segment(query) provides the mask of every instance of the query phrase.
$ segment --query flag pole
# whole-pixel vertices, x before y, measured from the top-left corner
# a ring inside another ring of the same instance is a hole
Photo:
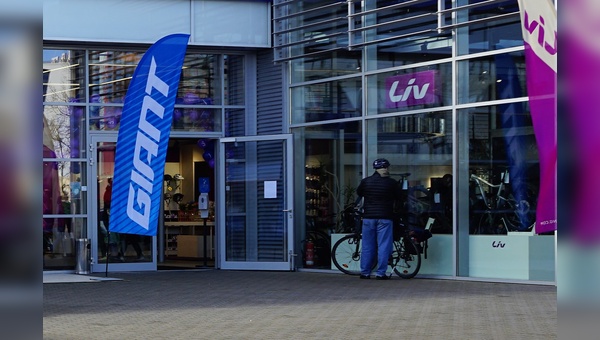
[[[108,277],[108,265],[109,261],[110,243],[110,232],[108,228],[107,229],[107,239],[106,254],[105,258],[106,257],[105,261],[106,261],[105,273],[105,277]]]

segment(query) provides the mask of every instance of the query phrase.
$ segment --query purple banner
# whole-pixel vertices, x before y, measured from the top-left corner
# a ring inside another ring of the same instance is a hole
[[[529,1],[519,0],[525,49],[527,85],[531,115],[539,153],[540,171],[540,187],[536,215],[535,233],[551,232],[557,229],[556,191],[557,157],[556,119],[557,63],[557,22],[555,10],[551,1]]]
[[[428,104],[434,104],[439,102],[438,95],[439,91],[437,87],[438,85],[438,72],[434,70],[430,71],[424,71],[389,77],[385,79],[386,97],[386,108],[397,108]]]
[[[600,107],[600,97],[598,89],[598,81],[600,77],[600,49],[597,41],[598,17],[595,13],[591,13],[581,4],[572,4],[565,13],[566,24],[564,49],[567,56],[561,59],[561,77],[564,100],[562,105],[564,113],[561,122],[565,123],[565,144],[569,145],[568,151],[561,155],[561,161],[567,173],[561,180],[569,192],[565,192],[565,203],[568,207],[566,211],[570,217],[569,222],[570,234],[578,243],[587,245],[598,244],[600,240],[600,211],[598,201],[600,182],[600,162],[596,155],[600,147],[600,115],[598,111]]]

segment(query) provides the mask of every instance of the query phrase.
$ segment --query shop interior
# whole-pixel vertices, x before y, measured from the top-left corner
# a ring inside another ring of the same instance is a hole
[[[163,206],[164,258],[158,257],[158,270],[215,267],[215,209],[214,205],[215,197],[214,152],[214,140],[207,139],[171,138],[167,152],[164,176]],[[199,200],[206,203],[207,213],[200,214]]]

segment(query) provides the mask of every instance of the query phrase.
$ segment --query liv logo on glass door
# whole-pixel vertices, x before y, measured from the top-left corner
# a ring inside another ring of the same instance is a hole
[[[114,232],[152,236],[156,235],[161,199],[165,159],[172,122],[172,115],[184,58],[189,38],[189,34],[175,34],[162,38],[149,48],[137,66],[126,95],[118,137],[116,151],[109,226],[109,231]]]
[[[386,108],[395,108],[438,103],[437,75],[437,71],[424,71],[386,78],[385,82],[386,86]]]

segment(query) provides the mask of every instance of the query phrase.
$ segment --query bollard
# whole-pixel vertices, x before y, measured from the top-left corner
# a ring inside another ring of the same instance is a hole
[[[76,259],[75,274],[89,274],[90,272],[91,262],[90,239],[76,239]]]

